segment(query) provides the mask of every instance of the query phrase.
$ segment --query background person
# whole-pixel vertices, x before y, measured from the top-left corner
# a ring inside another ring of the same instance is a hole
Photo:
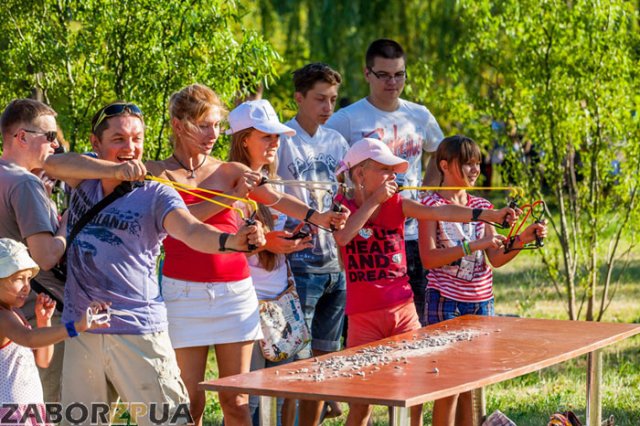
[[[407,77],[406,56],[401,45],[395,41],[387,39],[374,40],[369,46],[365,56],[364,76],[370,88],[368,96],[336,112],[326,125],[338,131],[351,145],[363,138],[374,138],[382,141],[391,148],[392,152],[410,163],[406,172],[398,175],[398,182],[402,186],[435,185],[438,181],[438,172],[431,156],[444,136],[435,118],[425,106],[413,103],[401,98]],[[405,237],[408,272],[418,316],[423,326],[424,296],[426,283],[419,255],[417,222],[413,219],[407,219]],[[419,197],[417,190],[402,191],[402,196],[415,200]],[[423,179],[423,163],[427,164]]]
[[[40,269],[37,280],[32,280],[32,287],[43,288],[54,298],[61,301],[63,297],[64,287],[63,277],[57,271],[57,265],[66,248],[66,242],[63,235],[58,234],[59,224],[59,216],[44,184],[33,172],[41,170],[46,159],[60,146],[57,137],[56,112],[48,106],[38,101],[30,99],[15,99],[8,104],[0,118],[0,130],[3,142],[3,150],[0,162],[0,237],[13,239],[24,243]],[[59,402],[64,342],[56,343],[53,358],[48,369],[39,369],[45,402]],[[30,294],[25,306],[26,317],[35,325],[34,309],[36,297],[35,291]],[[60,322],[60,312],[55,312],[52,321],[56,324]]]
[[[339,73],[324,63],[311,63],[293,72],[294,99],[298,107],[297,115],[285,124],[296,131],[296,135],[283,137],[278,154],[279,160],[278,173],[284,180],[297,180],[311,183],[319,181],[336,182],[334,170],[349,148],[345,140],[338,132],[323,126],[333,113],[342,79]],[[312,247],[288,255],[296,280],[296,286],[306,321],[312,334],[312,344],[298,354],[297,358],[307,358],[312,355],[317,356],[339,350],[343,325],[346,284],[335,241],[330,232],[312,227],[306,227],[312,236]],[[311,207],[322,211],[332,208],[333,198],[337,188],[308,188],[290,185],[284,187],[284,191],[299,199]],[[300,400],[300,425],[315,425],[322,419],[323,405],[321,401]],[[337,403],[332,403],[327,415],[332,417],[340,415],[341,411]],[[295,230],[301,222],[294,218],[288,218],[285,229]]]

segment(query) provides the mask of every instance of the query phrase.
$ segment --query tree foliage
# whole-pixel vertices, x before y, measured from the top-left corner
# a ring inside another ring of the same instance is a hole
[[[188,84],[199,82],[209,85],[226,101],[231,102],[236,95],[273,78],[279,56],[257,32],[240,28],[239,21],[244,12],[236,3],[223,0],[204,1],[98,0],[5,0],[0,7],[0,50],[1,64],[0,100],[4,106],[11,98],[29,96],[34,89],[59,113],[59,120],[73,150],[88,147],[89,122],[92,116],[103,104],[118,99],[136,102],[144,110],[147,127],[146,157],[162,158],[169,150],[166,133],[168,120],[167,105],[170,94]]]
[[[448,101],[473,106],[467,108],[481,123],[481,117],[506,123],[507,131],[495,136],[487,125],[478,129],[488,139],[497,137],[508,153],[507,172],[513,183],[526,187],[532,197],[544,195],[558,215],[548,217],[560,245],[559,252],[544,251],[544,260],[556,289],[567,297],[567,311],[570,319],[600,320],[615,292],[614,264],[630,250],[620,246],[622,233],[633,232],[632,222],[637,214],[640,162],[638,108],[637,12],[631,4],[619,0],[574,2],[556,1],[503,1],[499,7],[489,1],[465,1],[460,1],[460,18],[467,31],[459,42],[452,74],[465,73],[469,78],[465,87],[481,90],[464,90]],[[529,140],[538,154],[537,161],[527,164],[522,161],[522,152],[513,145],[516,133]]]

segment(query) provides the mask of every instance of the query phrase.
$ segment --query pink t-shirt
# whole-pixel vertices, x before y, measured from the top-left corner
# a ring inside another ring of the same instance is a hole
[[[402,211],[402,199],[398,193],[382,204],[376,219],[370,219],[352,240],[344,246],[340,247],[340,251],[345,270],[347,283],[346,315],[378,310],[399,305],[413,299],[413,295],[409,282],[407,271],[404,238],[404,227],[405,217]],[[340,195],[335,199],[349,209],[352,215],[359,209],[354,202]]]
[[[427,288],[437,289],[444,297],[461,302],[476,303],[489,300],[493,297],[492,284],[492,271],[486,260],[484,250],[479,250],[448,265],[428,270],[427,279]],[[436,236],[436,248],[444,248],[461,246],[463,239],[470,242],[484,237],[486,224],[482,222],[459,223],[439,221],[437,225]],[[469,195],[466,207],[473,208],[489,209],[494,208],[490,202],[482,198]],[[437,206],[451,204],[448,200],[444,199],[438,193],[434,193],[423,200],[423,204],[429,206]]]

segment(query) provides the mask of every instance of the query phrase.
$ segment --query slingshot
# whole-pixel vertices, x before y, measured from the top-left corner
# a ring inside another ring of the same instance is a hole
[[[138,319],[134,314],[124,311],[111,308],[109,305],[104,311],[95,313],[91,307],[87,307],[86,314],[87,327],[89,328],[93,322],[99,325],[108,324],[111,320],[111,315],[116,315],[122,317],[130,317],[134,319],[138,325],[143,326]]]
[[[251,226],[256,224],[255,217],[258,208],[257,203],[253,200],[245,198],[237,197],[223,193],[202,188],[196,187],[165,179],[156,177],[152,175],[147,175],[145,179],[161,183],[172,187],[177,190],[191,195],[195,197],[214,204],[237,212],[244,221],[247,226]],[[252,212],[248,218],[242,209],[215,200],[199,193],[194,191],[226,198],[242,202],[252,207]],[[258,248],[254,245],[249,243],[248,250],[250,253]]]
[[[526,244],[519,248],[514,248],[516,237],[520,232],[521,228],[530,215],[534,219],[534,223],[541,223],[544,215],[546,206],[544,201],[538,200],[532,203],[524,205],[520,207],[524,214],[522,219],[516,227],[516,223],[513,224],[507,236],[507,242],[504,248],[504,253],[507,253],[511,251],[528,250],[538,249],[544,246],[544,240],[535,233],[535,242]]]
[[[287,186],[295,186],[305,188],[309,190],[318,189],[324,189],[331,195],[333,195],[332,188],[337,187],[338,191],[347,189],[347,187],[345,183],[330,181],[308,181],[290,180],[270,179],[263,177],[257,186],[260,186],[268,183],[271,184]],[[329,232],[333,232],[337,229],[332,225],[329,229],[310,221],[307,217],[304,222]],[[343,205],[333,199],[332,206],[332,211],[337,212],[343,212]]]

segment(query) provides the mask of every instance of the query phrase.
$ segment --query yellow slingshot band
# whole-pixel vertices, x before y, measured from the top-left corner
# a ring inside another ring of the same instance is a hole
[[[457,190],[480,191],[505,191],[507,190],[511,192],[510,196],[511,195],[519,196],[523,197],[525,193],[524,189],[521,187],[514,187],[510,186],[506,187],[479,187],[457,186],[450,187],[440,186],[401,186],[397,189],[400,191],[407,190],[422,190],[427,191],[450,190]]]
[[[169,180],[156,177],[155,176],[147,175],[145,179],[161,183],[170,186],[179,191],[186,193],[203,200],[235,211],[239,214],[242,219],[247,219],[242,209],[217,201],[211,198],[192,191],[199,191],[208,194],[222,197],[242,202],[251,206],[254,212],[257,211],[257,203],[253,200],[233,196],[215,191],[192,186]]]

